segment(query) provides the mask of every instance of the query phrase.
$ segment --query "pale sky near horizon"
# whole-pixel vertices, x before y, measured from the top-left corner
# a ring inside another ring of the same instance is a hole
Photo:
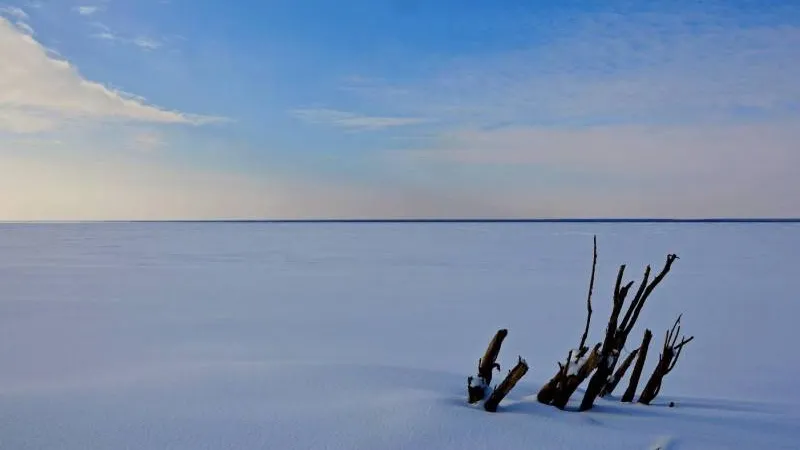
[[[800,2],[734,1],[578,1],[264,0],[58,0],[0,0],[0,220],[373,218],[728,217],[800,217]]]

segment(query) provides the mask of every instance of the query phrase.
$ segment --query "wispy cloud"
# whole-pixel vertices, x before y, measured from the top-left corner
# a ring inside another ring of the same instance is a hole
[[[509,127],[487,130],[468,129],[444,132],[430,148],[405,151],[406,157],[419,161],[485,165],[527,166],[586,172],[621,177],[674,179],[689,176],[710,182],[723,176],[735,177],[744,173],[776,174],[800,163],[800,154],[796,150],[796,143],[800,138],[800,119],[772,123],[709,125],[700,127],[689,125],[609,125],[586,127]]]
[[[158,49],[164,45],[163,41],[147,36],[139,36],[132,38],[122,36],[112,31],[110,27],[100,22],[95,22],[91,24],[100,31],[90,34],[92,38],[132,45],[148,51]]]
[[[30,27],[27,23],[20,21],[19,21],[15,23],[15,25],[19,30],[29,35],[34,35],[35,33],[32,27]]]
[[[19,20],[27,20],[29,17],[27,13],[22,9],[18,7],[14,6],[0,6],[0,15],[13,18]]]
[[[428,120],[417,117],[391,117],[362,115],[350,112],[320,108],[313,108],[311,109],[296,109],[290,112],[294,117],[310,123],[319,124],[330,125],[343,128],[357,130],[375,130],[393,127],[398,127],[422,124]]]
[[[89,16],[99,11],[99,7],[95,6],[77,6],[73,8],[75,11],[81,15],[85,16]]]
[[[153,50],[160,47],[164,44],[159,41],[152,38],[142,36],[136,38],[131,41],[134,45],[147,50]]]
[[[758,18],[758,25],[742,25],[722,12],[676,16],[665,14],[589,15],[560,37],[519,50],[463,57],[437,64],[425,72],[416,82],[396,83],[355,79],[347,83],[346,89],[397,113],[431,116],[448,121],[492,125],[508,123],[527,124],[614,122],[620,123],[692,121],[736,117],[744,111],[762,114],[780,114],[797,110],[800,99],[800,63],[793,49],[800,48],[800,27],[780,24],[780,17]]]
[[[0,91],[0,130],[18,133],[31,133],[57,128],[66,121],[79,120],[106,120],[176,124],[202,124],[220,120],[213,117],[194,115],[167,109],[146,103],[142,98],[109,88],[102,84],[85,79],[68,61],[57,59],[31,36],[22,32],[4,18],[0,18],[0,60],[15,62],[11,64],[0,65],[0,86],[5,86]]]

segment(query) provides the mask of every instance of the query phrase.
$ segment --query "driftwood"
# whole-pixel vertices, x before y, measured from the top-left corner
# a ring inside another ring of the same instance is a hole
[[[598,343],[585,358],[578,357],[572,366],[568,365],[562,366],[559,372],[561,376],[551,402],[552,405],[560,409],[565,408],[571,396],[580,385],[596,368],[600,360],[600,343]]]
[[[600,396],[604,397],[613,393],[614,390],[619,382],[624,376],[627,370],[630,366],[637,355],[639,351],[638,347],[628,355],[621,365],[617,370],[612,377],[606,384],[600,392]]]
[[[644,366],[649,346],[652,336],[652,332],[648,329],[646,329],[644,335],[642,343],[639,349],[639,352],[637,360],[630,378],[628,387],[622,397],[621,402],[631,402],[633,401]]]
[[[478,385],[472,385],[474,378],[468,376],[468,402],[472,404],[484,399],[486,395],[486,391],[490,386],[492,379],[494,369],[500,370],[500,366],[496,361],[500,351],[502,344],[508,333],[508,329],[499,329],[490,342],[483,356],[478,362]]]
[[[628,336],[635,324],[646,301],[655,288],[663,279],[669,271],[677,256],[673,254],[668,254],[663,270],[648,284],[650,273],[650,265],[646,267],[642,281],[633,300],[630,304],[621,322],[618,320],[628,293],[634,282],[632,281],[623,286],[622,281],[626,265],[620,266],[614,290],[613,305],[601,350],[600,361],[597,368],[590,381],[580,406],[581,412],[592,408],[595,400],[609,380],[614,371],[620,354],[625,345]]]
[[[489,397],[484,403],[484,409],[489,412],[496,412],[499,404],[508,394],[519,381],[527,372],[529,368],[525,360],[520,356],[515,367],[511,369],[503,381],[494,389]]]
[[[673,370],[676,364],[684,346],[693,340],[694,336],[687,338],[681,338],[680,344],[677,342],[680,331],[680,324],[681,316],[679,315],[671,330],[667,330],[664,346],[658,363],[640,396],[639,403],[646,404],[650,404],[656,397],[660,391],[664,377]]]
[[[592,307],[591,302],[595,278],[597,257],[597,239],[594,235],[593,242],[593,259],[587,299],[587,314],[585,327],[577,351],[569,351],[565,365],[558,363],[559,371],[537,392],[537,399],[540,403],[553,405],[563,409],[572,394],[596,366],[598,361],[597,354],[600,344],[596,345],[589,356],[584,358],[590,349],[585,345],[589,331],[592,313]],[[576,366],[576,370],[570,370]]]
[[[587,297],[587,317],[585,327],[578,348],[581,352],[585,352],[587,350],[585,344],[589,329],[592,312],[591,300],[592,296],[595,278],[597,258],[597,240],[596,235],[593,238],[593,257],[592,268],[589,287]]]

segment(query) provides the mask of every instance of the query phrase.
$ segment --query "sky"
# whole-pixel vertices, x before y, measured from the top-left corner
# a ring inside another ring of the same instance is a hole
[[[0,14],[0,220],[314,219],[355,218],[800,217],[800,2],[748,1],[595,1],[249,0],[4,0]]]

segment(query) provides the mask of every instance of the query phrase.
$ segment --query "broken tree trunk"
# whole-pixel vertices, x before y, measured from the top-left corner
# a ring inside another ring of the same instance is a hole
[[[486,391],[490,386],[492,379],[494,369],[500,370],[500,366],[496,361],[500,351],[502,344],[508,333],[508,329],[499,329],[490,342],[483,356],[478,362],[478,377],[479,381],[477,385],[472,386],[473,377],[468,377],[468,402],[472,404],[484,399],[486,395]]]
[[[649,348],[650,341],[652,337],[652,332],[646,328],[636,363],[630,378],[628,387],[620,400],[623,402],[632,402],[634,398],[644,366]]]
[[[637,348],[629,354],[623,362],[619,369],[615,372],[613,376],[603,388],[600,393],[600,397],[604,397],[613,393],[614,390],[619,382],[624,376],[627,370],[630,366],[640,350]]]
[[[593,238],[593,260],[589,286],[587,297],[587,315],[585,327],[578,348],[577,352],[570,351],[567,358],[566,365],[559,364],[559,370],[553,378],[540,389],[537,395],[537,399],[540,403],[547,404],[554,404],[554,400],[558,397],[559,399],[558,403],[566,405],[566,401],[563,400],[565,390],[569,392],[566,399],[568,402],[569,397],[583,380],[589,375],[596,365],[596,359],[594,355],[601,344],[597,344],[592,352],[591,359],[581,360],[589,350],[585,345],[587,339],[592,313],[591,301],[593,290],[595,277],[597,257],[597,241],[596,234]],[[572,364],[579,365],[579,369],[572,375],[583,374],[578,383],[573,388],[572,385],[577,379],[573,378],[567,384],[568,373]],[[586,366],[588,371],[582,370]],[[587,361],[591,364],[586,365]],[[591,365],[591,369],[587,368]]]
[[[684,346],[693,340],[694,336],[687,338],[681,338],[681,342],[677,343],[678,338],[680,331],[680,323],[681,317],[680,314],[671,330],[668,330],[662,352],[658,363],[640,396],[639,403],[649,405],[656,397],[660,391],[664,377],[673,370]]]
[[[663,279],[669,271],[677,256],[669,253],[662,271],[648,284],[651,267],[647,266],[641,283],[621,322],[618,320],[628,293],[634,282],[632,281],[622,287],[622,281],[626,265],[620,266],[614,290],[613,307],[609,319],[601,351],[600,362],[590,381],[581,403],[580,410],[585,411],[593,407],[594,401],[609,381],[614,371],[620,354],[625,345],[628,335],[633,328],[646,301],[655,288]]]
[[[601,345],[599,342],[585,358],[578,358],[572,365],[562,366],[560,373],[562,374],[556,390],[555,390],[551,404],[556,407],[563,410],[566,406],[571,396],[580,385],[596,368],[600,360],[599,350]]]
[[[500,402],[504,399],[513,388],[522,378],[528,372],[528,366],[525,360],[519,357],[518,363],[514,368],[510,370],[508,374],[501,384],[494,389],[489,397],[484,404],[484,409],[489,412],[496,412]]]

